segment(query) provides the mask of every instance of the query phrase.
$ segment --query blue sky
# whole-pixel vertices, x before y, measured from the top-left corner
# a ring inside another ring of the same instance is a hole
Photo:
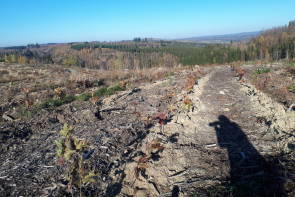
[[[149,37],[169,39],[172,38],[181,38],[197,36],[223,34],[261,30],[286,24],[291,20],[295,20],[295,0],[192,0],[0,0],[0,46],[4,46],[21,45],[31,43],[66,42],[79,41],[108,41],[128,39],[132,39],[135,37]]]

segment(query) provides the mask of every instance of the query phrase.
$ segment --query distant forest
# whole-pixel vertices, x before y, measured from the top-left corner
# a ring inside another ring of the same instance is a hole
[[[82,67],[102,69],[138,69],[164,66],[167,67],[172,67],[180,65],[189,65],[221,64],[239,61],[264,60],[273,61],[284,59],[295,60],[295,21],[291,21],[288,25],[264,31],[257,37],[252,39],[247,43],[215,44],[204,44],[170,41],[159,41],[137,38],[132,41],[112,42],[99,42],[43,45],[34,44],[26,46],[4,48],[0,50],[0,61],[10,63],[33,64],[47,63],[48,64],[60,64],[70,66],[74,65]]]

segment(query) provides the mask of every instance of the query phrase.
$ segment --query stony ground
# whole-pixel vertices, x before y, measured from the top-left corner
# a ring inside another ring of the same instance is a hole
[[[44,110],[37,112],[34,118],[28,122],[14,121],[3,123],[0,128],[1,153],[0,158],[0,196],[139,196],[294,196],[295,173],[294,158],[294,145],[295,112],[287,109],[263,93],[259,91],[246,80],[242,82],[235,77],[235,72],[225,65],[204,70],[201,75],[208,74],[199,79],[190,91],[186,87],[187,80],[192,72],[199,72],[199,70],[181,72],[167,79],[126,91],[107,98],[98,106],[88,102],[76,101],[53,110]],[[84,185],[82,189],[69,187],[65,174],[68,165],[61,165],[56,157],[54,141],[59,138],[59,131],[66,122],[74,127],[74,133],[77,137],[85,139],[89,142],[92,151],[89,161],[89,166],[97,175],[96,182]]]

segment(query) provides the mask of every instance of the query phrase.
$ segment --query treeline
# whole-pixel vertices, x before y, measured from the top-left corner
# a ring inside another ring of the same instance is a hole
[[[243,60],[252,60],[259,59],[274,60],[276,61],[282,59],[291,59],[291,60],[295,59],[295,21],[291,21],[287,26],[280,27],[271,29],[264,32],[259,36],[253,39],[247,44],[240,44],[239,46],[244,54]]]
[[[154,52],[143,53],[137,50],[135,46],[129,47],[130,43],[126,42],[120,45],[103,43],[95,44],[83,43],[85,44],[65,45],[59,45],[47,47],[48,46],[20,49],[11,49],[0,50],[0,61],[10,63],[33,64],[43,63],[48,64],[59,64],[69,66],[74,66],[72,65],[83,67],[99,69],[138,69],[156,67],[173,67],[179,64],[177,58],[171,54]],[[160,44],[152,42],[147,45],[151,46],[155,46]]]
[[[167,53],[177,57],[179,63],[184,65],[207,64],[219,64],[237,61],[267,60],[277,61],[281,59],[287,59],[291,60],[295,59],[295,21],[291,21],[288,25],[281,27],[275,28],[265,31],[260,35],[247,43],[233,43],[229,45],[223,44],[216,44],[198,45],[191,43],[184,43],[161,41],[157,42],[157,44],[150,44],[145,39],[143,43],[138,37],[135,42],[131,42],[127,44],[117,43],[107,44],[97,43],[99,44],[85,43],[76,45],[72,45],[72,49],[79,50],[86,48],[107,48],[131,53],[148,55],[150,53]]]
[[[164,54],[171,54],[177,59],[180,64],[185,65],[208,64],[223,63],[228,62],[237,61],[241,59],[241,51],[239,48],[228,45],[223,45],[211,44],[203,45],[191,43],[170,42],[164,41],[159,42],[145,43],[140,45],[137,43],[133,43],[131,42],[127,44],[125,43],[104,44],[100,43],[95,44],[91,43],[87,43],[72,45],[71,48],[75,50],[90,49],[99,49],[104,48],[116,50],[126,52],[130,55],[131,53],[134,56],[149,56],[153,53]]]
[[[146,39],[136,38],[132,41],[112,42],[104,42],[78,43],[55,45],[50,46],[30,45],[24,48],[20,47],[16,47],[3,50],[0,50],[0,61],[11,63],[48,63],[61,64],[69,66],[75,65],[82,67],[102,69],[136,69],[156,67],[162,66],[167,67],[172,67],[180,64],[184,65],[221,64],[239,61],[262,60],[277,60],[284,59],[295,60],[295,21],[291,21],[288,25],[272,29],[265,31],[257,37],[246,43],[218,44],[208,44],[186,43],[170,41],[154,41]]]

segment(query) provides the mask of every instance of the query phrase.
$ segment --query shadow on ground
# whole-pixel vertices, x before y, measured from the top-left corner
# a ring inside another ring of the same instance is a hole
[[[228,181],[222,185],[217,186],[214,188],[207,188],[207,192],[209,191],[214,192],[206,196],[232,196],[236,197],[249,196],[283,197],[287,195],[284,188],[284,180],[280,174],[282,171],[276,161],[276,158],[264,158],[254,147],[238,124],[229,120],[226,116],[220,115],[217,121],[211,123],[208,125],[215,128],[218,144],[221,148],[225,148],[227,151],[230,168],[230,176]]]

